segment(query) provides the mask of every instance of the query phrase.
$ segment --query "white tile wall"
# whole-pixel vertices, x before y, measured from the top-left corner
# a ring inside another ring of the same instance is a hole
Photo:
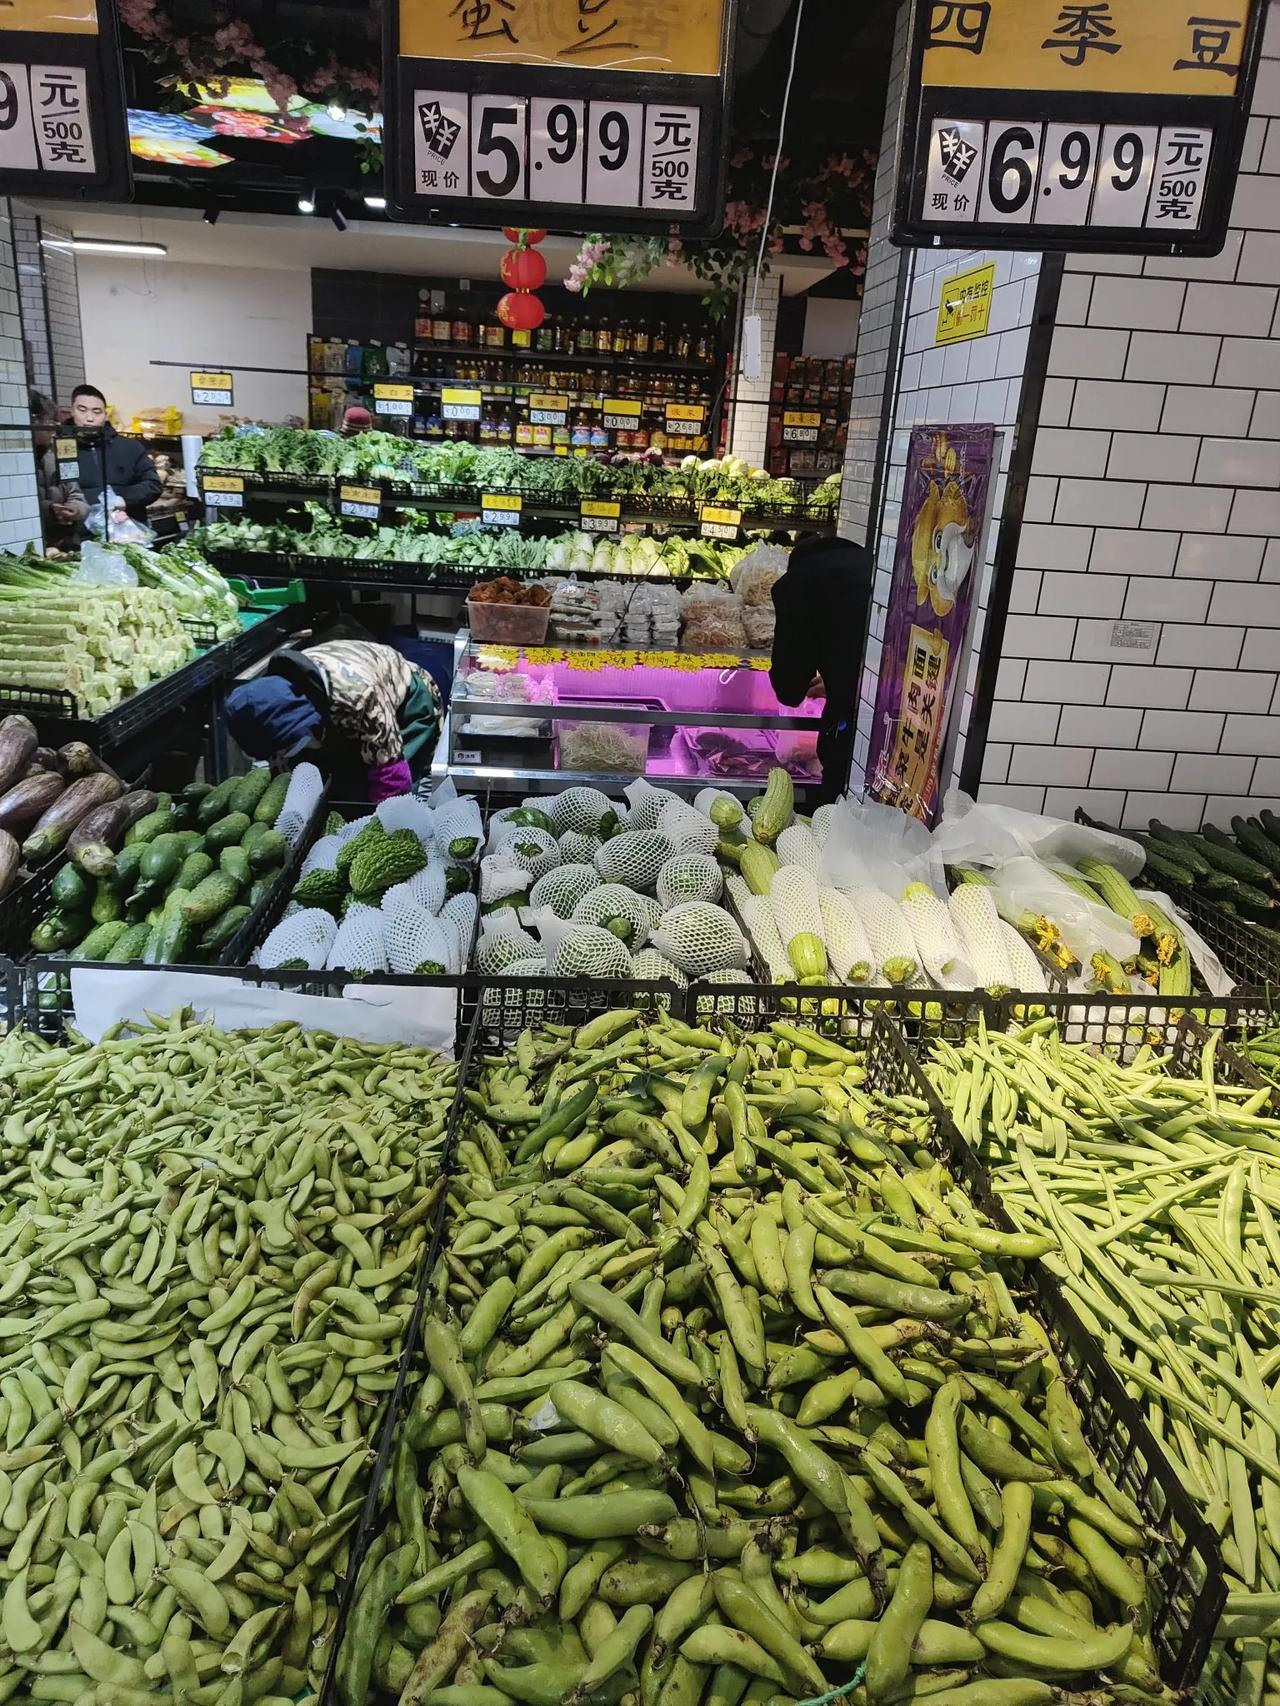
[[[29,422],[29,394],[27,370],[19,316],[19,292],[13,224],[8,198],[0,198],[0,328],[0,422]],[[30,427],[0,426],[0,550],[20,551],[30,543],[39,544],[42,538]]]
[[[739,313],[758,312],[762,322],[761,347],[761,377],[756,381],[738,372],[733,382],[729,437],[729,446],[732,453],[747,460],[757,467],[763,467],[766,458],[769,412],[781,280],[773,272],[761,280],[758,294],[749,286],[744,288]],[[740,336],[735,346],[741,348]]]

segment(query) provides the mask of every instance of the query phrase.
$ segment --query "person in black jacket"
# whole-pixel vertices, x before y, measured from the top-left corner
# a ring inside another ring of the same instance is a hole
[[[92,510],[103,493],[104,482],[130,517],[144,522],[148,505],[161,495],[163,482],[144,446],[136,440],[121,437],[107,419],[107,404],[103,393],[91,385],[81,384],[72,392],[72,420],[79,444],[80,487]]]
[[[845,792],[849,778],[860,677],[874,574],[873,558],[867,550],[845,539],[811,535],[802,538],[792,550],[787,570],[771,588],[776,620],[770,671],[771,686],[780,703],[793,707],[812,695],[825,695],[826,707],[816,746],[823,776],[815,804],[833,801]]]

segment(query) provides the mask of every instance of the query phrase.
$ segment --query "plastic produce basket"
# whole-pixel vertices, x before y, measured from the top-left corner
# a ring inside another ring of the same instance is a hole
[[[566,771],[600,774],[616,772],[620,776],[645,775],[648,763],[651,727],[648,723],[559,718],[553,724],[554,767]]]
[[[1035,1313],[1047,1329],[1081,1411],[1088,1437],[1101,1463],[1138,1504],[1153,1540],[1147,1569],[1154,1603],[1151,1632],[1165,1682],[1177,1689],[1192,1686],[1200,1676],[1227,1596],[1218,1538],[1199,1513],[1134,1403],[1052,1278],[1039,1263],[1025,1263],[1021,1272]],[[935,1122],[937,1152],[947,1162],[975,1204],[1001,1230],[1015,1230],[994,1189],[990,1175],[968,1145],[892,1021],[885,1014],[871,1028],[867,1079],[874,1089],[924,1100]]]
[[[506,604],[495,601],[477,601],[469,596],[466,605],[472,638],[477,641],[510,645],[526,645],[539,646],[545,643],[551,614],[550,605],[520,604]]]

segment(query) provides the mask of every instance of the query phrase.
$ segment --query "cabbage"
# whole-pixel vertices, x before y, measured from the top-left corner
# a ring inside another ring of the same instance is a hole
[[[572,574],[589,573],[593,566],[593,557],[590,550],[575,550],[568,565],[568,572]]]
[[[606,538],[601,538],[596,543],[593,555],[592,566],[595,571],[606,573],[613,573],[617,567],[625,567],[625,565],[616,565],[615,559],[616,555],[614,546],[611,541]]]
[[[565,535],[552,540],[548,545],[545,560],[546,570],[551,573],[564,573],[569,571],[571,552],[570,539]]]

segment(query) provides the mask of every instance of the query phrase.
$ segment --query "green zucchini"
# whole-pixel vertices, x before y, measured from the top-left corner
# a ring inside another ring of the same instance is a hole
[[[116,856],[114,868],[110,880],[117,891],[126,896],[133,890],[140,876],[140,863],[147,844],[126,845]]]
[[[147,845],[140,862],[139,873],[143,882],[167,884],[176,876],[184,856],[180,851],[176,836],[171,833],[158,837]]]
[[[283,835],[273,829],[266,829],[256,837],[248,852],[249,864],[252,872],[261,873],[273,870],[284,864],[288,856],[289,846]]]
[[[239,889],[246,888],[252,880],[250,856],[242,846],[230,846],[222,849],[218,860],[219,870],[233,880]]]
[[[215,862],[210,855],[200,849],[187,855],[177,875],[175,886],[192,889],[215,870]]]
[[[150,842],[173,827],[173,812],[171,806],[159,807],[134,823],[125,834],[125,846]]]
[[[191,924],[204,926],[234,903],[240,891],[240,885],[224,871],[217,871],[205,877],[187,896],[181,905],[181,917]]]
[[[182,909],[189,896],[187,891],[174,888],[167,897],[159,920],[154,927],[142,956],[144,963],[155,965],[180,963],[188,957],[192,934],[190,923],[184,916]]]

